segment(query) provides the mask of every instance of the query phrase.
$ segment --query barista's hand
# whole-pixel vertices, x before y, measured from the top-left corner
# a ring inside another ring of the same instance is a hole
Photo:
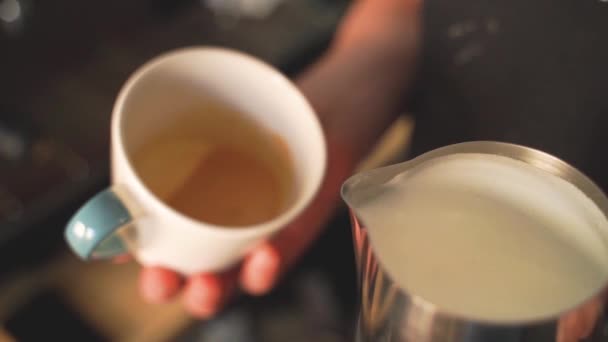
[[[219,311],[229,298],[238,284],[247,292],[254,295],[261,295],[270,290],[276,281],[284,258],[279,249],[274,243],[266,243],[253,251],[238,268],[222,274],[198,274],[185,280],[170,270],[157,267],[144,268],[141,273],[140,280],[140,292],[148,302],[159,303],[172,299],[183,289],[183,300],[185,308],[194,316],[200,318],[209,318]]]
[[[303,214],[288,227],[281,231],[269,241],[263,243],[252,251],[238,267],[221,274],[200,274],[184,279],[172,271],[156,267],[143,268],[140,278],[140,292],[148,302],[160,303],[171,299],[182,291],[185,308],[195,317],[208,318],[217,313],[231,296],[237,287],[252,295],[263,295],[272,289],[280,276],[316,238],[324,224],[333,212],[338,201],[341,182],[352,172],[352,162],[347,162],[344,158],[349,153],[336,153],[335,146],[328,141],[328,153],[333,156],[329,161],[325,179],[315,199]]]
[[[286,237],[290,235],[294,236],[298,235],[310,240],[310,232],[303,230],[304,225],[295,224],[283,232],[275,241],[264,243],[247,256],[240,266],[223,274],[208,273],[195,275],[185,280],[171,270],[155,267],[144,268],[141,273],[140,280],[140,291],[146,301],[154,303],[161,303],[172,299],[183,289],[183,300],[185,308],[194,316],[200,318],[209,318],[218,312],[233,293],[237,285],[250,294],[255,295],[262,295],[269,291],[275,283],[284,265],[297,254],[302,247],[300,241],[294,245],[295,240]]]
[[[230,298],[237,286],[252,295],[262,295],[272,289],[280,275],[301,253],[314,239],[318,235],[320,228],[318,212],[314,213],[315,209],[323,211],[325,208],[313,208],[289,227],[282,231],[271,241],[263,243],[250,253],[238,267],[223,274],[206,273],[193,276],[188,279],[183,279],[175,273],[169,270],[156,267],[144,268],[141,273],[140,280],[140,292],[148,302],[159,303],[172,299],[183,289],[183,299],[185,308],[194,316],[200,318],[208,318],[217,313]]]

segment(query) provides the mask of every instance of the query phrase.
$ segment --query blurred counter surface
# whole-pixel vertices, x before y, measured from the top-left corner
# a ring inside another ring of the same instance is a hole
[[[325,48],[348,1],[314,0],[267,1],[277,8],[248,9],[247,17],[234,11],[238,4],[255,3],[250,1],[115,0],[105,1],[86,1],[0,0],[0,340],[36,341],[41,339],[93,341],[99,340],[148,341],[178,340],[191,341],[234,341],[311,340],[310,330],[297,321],[326,325],[314,339],[335,341],[339,324],[332,324],[340,315],[334,312],[336,299],[322,273],[308,272],[296,276],[295,286],[263,299],[241,300],[217,320],[204,324],[194,324],[182,310],[179,301],[157,306],[144,305],[137,293],[137,265],[85,264],[76,260],[68,253],[62,240],[62,228],[68,217],[83,200],[107,184],[110,113],[116,93],[131,72],[151,57],[174,48],[196,45],[215,45],[235,48],[255,55],[277,66],[290,75],[298,72]],[[274,303],[268,315],[257,316],[255,310],[259,303]],[[351,255],[345,261],[352,269]],[[284,297],[292,304],[284,306]]]

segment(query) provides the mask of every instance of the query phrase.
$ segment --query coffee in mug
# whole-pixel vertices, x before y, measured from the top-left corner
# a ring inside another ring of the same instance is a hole
[[[281,214],[293,201],[295,181],[292,159],[283,137],[262,127],[239,112],[219,103],[210,103],[202,107],[196,108],[180,115],[181,119],[157,134],[136,150],[133,157],[134,168],[149,190],[176,211],[197,220],[226,228],[243,227],[263,223]]]

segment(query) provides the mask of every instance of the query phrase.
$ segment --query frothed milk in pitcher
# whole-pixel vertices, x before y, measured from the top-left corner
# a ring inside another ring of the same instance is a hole
[[[497,155],[469,153],[461,153],[431,159],[397,175],[381,185],[358,192],[354,184],[348,202],[367,228],[372,247],[380,263],[396,284],[411,294],[435,305],[443,311],[457,316],[496,322],[516,322],[543,319],[580,305],[592,293],[596,293],[608,281],[608,245],[605,239],[608,228],[607,219],[598,207],[579,189],[565,180],[520,161]]]

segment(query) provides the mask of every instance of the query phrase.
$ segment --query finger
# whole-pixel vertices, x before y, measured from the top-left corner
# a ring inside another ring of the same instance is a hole
[[[244,260],[240,279],[241,287],[252,295],[261,295],[267,293],[275,284],[282,273],[293,264],[302,253],[317,238],[327,219],[333,211],[332,201],[327,199],[335,196],[329,191],[330,187],[325,187],[317,196],[317,200],[296,220],[286,228],[281,231],[270,241],[259,246]]]
[[[591,334],[603,309],[603,300],[598,298],[589,303],[582,309],[581,316],[581,320],[579,330],[578,338],[583,339],[589,337]]]
[[[318,236],[321,230],[334,211],[339,199],[338,195],[342,182],[351,172],[353,163],[348,158],[350,154],[338,144],[328,142],[328,154],[332,155],[322,186],[309,207],[291,224],[280,232],[269,242],[264,243],[258,247],[244,260],[240,280],[242,288],[252,294],[263,294],[270,290],[282,273],[293,264]]]
[[[140,276],[140,292],[145,300],[150,303],[162,303],[174,297],[179,291],[182,285],[182,278],[174,272],[164,268],[158,267],[147,267],[142,269]]]
[[[592,332],[603,307],[603,300],[599,299],[594,299],[575,311],[568,314],[559,320],[558,326],[557,339],[558,342],[575,342],[587,338]]]
[[[184,294],[184,304],[187,310],[194,316],[203,319],[209,318],[217,313],[223,306],[234,289],[235,285],[236,270],[222,275],[212,274],[201,274],[193,276],[188,280]]]
[[[577,332],[579,325],[579,317],[576,313],[572,313],[563,317],[559,320],[557,334],[557,339],[556,337],[557,342],[577,342],[578,338],[578,332]]]
[[[240,282],[242,288],[249,293],[255,295],[261,295],[267,293],[276,283],[281,274],[292,265],[303,252],[316,238],[323,227],[324,217],[319,215],[320,210],[314,210],[318,207],[314,205],[288,227],[281,231],[270,241],[263,243],[252,251],[243,261]]]
[[[245,258],[240,276],[240,280],[241,286],[244,290],[253,295],[262,295],[266,293],[273,287],[277,280],[279,275],[281,263],[281,256],[277,248],[272,243],[264,243],[253,251],[249,256]]]

